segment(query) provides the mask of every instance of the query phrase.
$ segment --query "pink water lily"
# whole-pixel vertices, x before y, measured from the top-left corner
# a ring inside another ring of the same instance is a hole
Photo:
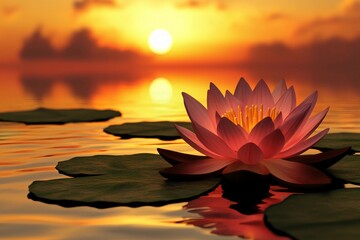
[[[244,170],[263,175],[271,175],[285,183],[304,185],[322,185],[331,183],[331,179],[318,168],[328,167],[345,155],[348,149],[342,149],[314,155],[300,155],[326,135],[329,129],[325,129],[312,136],[314,132],[327,114],[329,107],[312,116],[311,114],[315,106],[318,94],[314,92],[297,106],[295,92],[292,86],[288,88],[285,81],[281,81],[272,92],[264,81],[260,80],[253,90],[243,78],[238,82],[234,94],[226,90],[225,97],[216,86],[211,83],[207,96],[207,109],[189,94],[183,93],[184,103],[194,131],[189,130],[180,126],[175,126],[182,138],[191,146],[206,156],[199,156],[180,153],[158,148],[159,153],[174,166],[160,171],[162,175],[169,178],[204,175],[215,173],[229,174]]]

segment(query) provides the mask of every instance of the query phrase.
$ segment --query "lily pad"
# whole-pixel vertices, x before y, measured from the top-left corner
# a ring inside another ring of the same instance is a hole
[[[280,232],[285,232],[296,239],[338,239],[347,240],[360,239],[360,189],[355,188],[353,189],[340,189],[327,192],[303,194],[291,196],[281,203],[270,207],[265,211],[266,219],[272,228]]]
[[[119,136],[124,139],[135,138],[157,138],[161,140],[172,140],[179,139],[180,137],[174,125],[176,124],[186,128],[191,129],[191,122],[178,122],[160,121],[158,122],[144,122],[126,123],[119,125],[112,125],[104,129],[105,132],[116,136]]]
[[[360,184],[360,156],[358,155],[349,155],[344,158],[340,161],[328,169],[328,170],[333,176],[337,178],[342,179],[350,183],[356,184]]]
[[[360,133],[331,133],[333,134],[328,134],[321,140],[316,144],[312,147],[322,150],[327,150],[331,149],[344,148],[350,146],[351,146],[353,150],[359,152],[360,150]]]
[[[66,161],[60,162],[56,167],[59,172],[73,177],[41,181],[35,181],[29,186],[30,198],[48,203],[52,203],[67,207],[76,206],[91,206],[99,208],[103,208],[117,206],[129,206],[133,207],[149,205],[152,206],[159,206],[170,203],[188,200],[195,198],[214,189],[220,182],[220,178],[213,178],[200,181],[186,181],[178,182],[165,180],[158,172],[158,170],[168,165],[159,155],[151,154],[137,154],[133,155],[124,155],[116,156],[102,155],[83,157],[76,157]]]
[[[0,113],[0,121],[15,122],[23,123],[28,124],[63,124],[73,122],[86,122],[105,121],[118,116],[122,116],[120,112],[112,110],[81,109],[56,109],[38,108],[38,109],[26,111],[6,112]]]

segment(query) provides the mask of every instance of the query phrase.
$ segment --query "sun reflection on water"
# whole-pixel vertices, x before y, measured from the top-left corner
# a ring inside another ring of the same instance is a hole
[[[150,95],[154,103],[167,103],[171,100],[173,92],[171,83],[165,78],[160,77],[153,80],[150,85],[149,92],[150,90]]]

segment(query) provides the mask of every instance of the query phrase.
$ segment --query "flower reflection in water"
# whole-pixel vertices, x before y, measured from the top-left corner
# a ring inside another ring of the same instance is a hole
[[[211,228],[213,234],[229,236],[238,236],[247,239],[251,239],[266,240],[270,239],[277,240],[290,239],[289,237],[276,235],[269,229],[265,226],[264,219],[264,211],[270,206],[282,201],[293,193],[284,191],[285,190],[279,187],[272,186],[269,192],[269,197],[265,198],[258,204],[254,206],[252,214],[244,213],[243,211],[239,211],[238,203],[227,199],[223,197],[223,191],[221,185],[216,189],[207,195],[191,201],[183,207],[189,211],[189,212],[199,214],[201,218],[189,218],[178,222],[192,225],[204,228]]]

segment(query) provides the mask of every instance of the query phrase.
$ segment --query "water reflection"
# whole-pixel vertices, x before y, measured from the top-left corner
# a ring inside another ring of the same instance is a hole
[[[172,97],[172,92],[173,92],[171,83],[165,78],[160,77],[155,79],[151,82],[149,90],[151,98],[152,98],[153,102],[158,103],[165,103],[170,101]]]
[[[189,213],[184,213],[177,204],[170,212],[169,206],[149,209],[155,223],[150,226],[144,226],[143,220],[150,222],[149,218],[144,218],[144,209],[113,208],[101,211],[89,208],[64,209],[54,205],[47,205],[26,199],[29,184],[33,181],[60,177],[54,168],[57,162],[80,156],[101,154],[118,155],[144,152],[155,153],[158,146],[171,144],[173,150],[190,153],[194,153],[181,139],[168,143],[159,140],[135,139],[119,143],[116,137],[103,133],[103,129],[109,125],[132,121],[167,120],[181,121],[188,120],[181,95],[182,90],[205,102],[209,82],[214,82],[223,91],[234,88],[240,76],[245,76],[253,87],[259,79],[264,78],[272,88],[279,79],[285,78],[289,84],[295,85],[299,101],[316,89],[320,92],[316,111],[331,105],[330,111],[322,126],[330,127],[332,131],[345,131],[360,132],[360,100],[358,74],[330,69],[308,69],[279,67],[278,69],[262,68],[240,68],[154,69],[112,70],[118,67],[113,65],[99,70],[94,66],[69,69],[61,69],[53,72],[46,69],[28,71],[0,69],[0,111],[21,110],[35,108],[40,106],[56,108],[88,107],[117,109],[123,113],[123,117],[104,123],[86,123],[63,126],[28,126],[10,123],[1,123],[0,144],[2,159],[0,166],[0,187],[3,195],[0,201],[0,232],[7,238],[19,238],[30,237],[48,239],[54,237],[54,232],[62,232],[65,239],[81,235],[83,239],[98,238],[103,236],[107,238],[142,239],[146,236],[154,236],[157,240],[161,234],[166,239],[173,237],[195,239],[223,239],[215,234],[210,235],[207,228],[219,235],[249,236],[258,239],[277,239],[263,224],[263,212],[266,207],[284,199],[287,193],[271,190],[273,196],[265,199],[253,209],[255,213],[251,215],[239,212],[239,208],[234,208],[235,202],[222,197],[221,188],[186,205],[185,209],[199,215],[191,218]],[[172,97],[167,101],[160,104],[154,101],[149,91],[152,81],[159,76],[168,79],[172,87]],[[160,223],[179,220],[183,216],[187,216],[182,222],[188,224],[168,224],[154,234],[154,226]],[[34,220],[38,215],[44,216],[40,224]],[[135,224],[123,222],[131,218]],[[82,228],[73,222],[82,223]],[[8,203],[10,198],[12,202],[11,207]],[[197,226],[202,228],[188,227]]]
[[[346,72],[328,71],[313,71],[309,69],[281,68],[277,69],[261,68],[190,68],[176,69],[172,68],[136,69],[127,69],[121,68],[114,71],[109,70],[105,65],[103,69],[97,69],[95,64],[87,67],[81,65],[77,68],[64,70],[64,72],[47,70],[40,74],[38,69],[20,71],[16,70],[0,70],[0,79],[8,81],[0,81],[0,111],[22,110],[39,107],[62,108],[87,107],[100,108],[111,108],[122,111],[124,118],[136,118],[140,120],[188,120],[182,99],[181,92],[186,92],[196,97],[201,102],[206,104],[206,93],[210,82],[216,83],[223,92],[227,89],[233,90],[240,76],[244,76],[253,87],[260,78],[265,79],[272,89],[281,78],[287,79],[288,85],[295,85],[298,103],[316,89],[319,93],[319,99],[315,109],[315,113],[330,105],[330,110],[322,126],[330,127],[332,131],[351,131],[360,132],[360,109],[360,95],[354,75]],[[171,82],[172,96],[168,101],[156,102],[150,94],[149,89],[156,76],[160,76]],[[9,98],[17,100],[8,102]],[[112,70],[115,66],[109,66]]]
[[[263,77],[272,89],[280,79],[286,79],[288,85],[295,85],[298,103],[315,90],[319,91],[319,98],[314,113],[330,106],[330,111],[324,121],[323,125],[331,128],[332,132],[347,131],[360,132],[360,105],[359,82],[353,71],[333,69],[291,68],[279,67],[275,69],[266,67],[248,68],[233,67],[229,68],[208,68],[204,67],[194,68],[149,68],[133,69],[122,66],[114,70],[115,64],[104,64],[100,66],[91,64],[77,65],[72,63],[57,69],[53,65],[41,72],[38,65],[22,71],[12,70],[0,70],[0,78],[8,81],[0,81],[0,110],[5,111],[25,109],[40,107],[61,108],[86,107],[103,108],[111,108],[122,111],[125,117],[134,118],[141,120],[187,120],[186,112],[183,103],[181,92],[187,92],[206,105],[206,96],[209,82],[214,82],[224,93],[226,89],[233,90],[240,76],[244,76],[253,87]],[[10,97],[17,101],[7,101]]]
[[[21,76],[21,82],[24,88],[27,92],[31,94],[40,102],[41,102],[47,97],[50,95],[55,84],[55,80],[53,78],[49,77],[44,77],[38,76],[40,77],[32,76]]]
[[[114,75],[108,74],[97,74],[99,75],[89,74],[65,75],[66,76],[50,75],[42,76],[22,74],[20,81],[25,90],[36,98],[40,102],[45,100],[53,91],[57,91],[56,87],[60,84],[64,85],[70,90],[72,95],[80,99],[85,100],[89,100],[96,95],[98,91],[102,86],[107,85],[113,86],[122,83],[130,83],[134,84],[141,77],[136,74],[133,74],[125,72]]]
[[[199,217],[188,218],[179,222],[196,226],[203,228],[212,229],[212,233],[219,235],[232,236],[238,236],[248,239],[269,240],[267,239],[279,240],[290,239],[289,237],[276,235],[264,225],[264,211],[267,207],[280,202],[293,193],[283,191],[281,188],[272,186],[269,192],[269,196],[256,205],[254,205],[255,212],[251,214],[246,214],[238,211],[238,204],[223,197],[223,192],[220,185],[217,189],[207,195],[191,201],[183,207],[189,211],[189,212],[198,214]]]

